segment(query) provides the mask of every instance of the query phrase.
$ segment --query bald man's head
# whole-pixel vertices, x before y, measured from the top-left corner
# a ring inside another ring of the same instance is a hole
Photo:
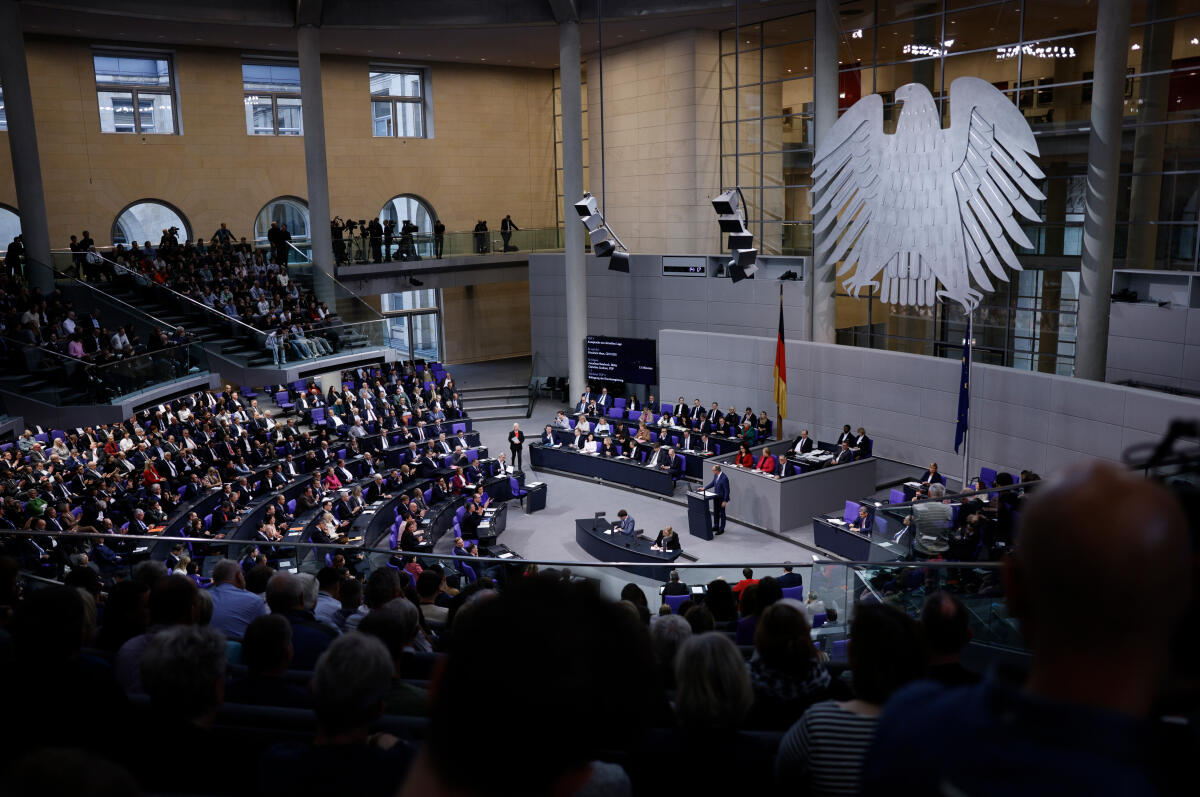
[[[1091,657],[1099,669],[1126,656],[1149,656],[1151,661],[1164,657],[1173,628],[1183,612],[1190,591],[1189,548],[1185,518],[1177,499],[1160,485],[1106,463],[1090,463],[1074,467],[1049,482],[1029,502],[1024,511],[1015,554],[1006,567],[1006,591],[1010,608],[1021,620],[1037,666],[1039,657]],[[1131,599],[1106,600],[1117,588]]]

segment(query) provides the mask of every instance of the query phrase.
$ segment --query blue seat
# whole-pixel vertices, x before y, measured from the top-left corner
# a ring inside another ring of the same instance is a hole
[[[181,499],[184,495],[186,493],[187,487],[185,484],[177,489],[177,493]]]
[[[477,579],[476,572],[472,566],[466,564],[460,563],[460,566],[469,583],[474,583]]]
[[[478,459],[479,455],[478,449],[473,448],[465,450],[464,454],[469,462],[474,462]]]
[[[826,623],[827,619],[827,613],[820,613],[813,616],[812,627],[814,629],[822,627]]]
[[[278,391],[274,397],[276,403],[285,413],[294,409],[295,408],[295,404],[289,400],[287,391]]]
[[[67,433],[63,430],[56,429],[52,429],[50,433],[51,443],[55,439],[61,439],[65,444],[67,441]]]
[[[466,434],[467,428],[465,423],[454,423],[451,427],[452,434],[457,435],[461,435]]]
[[[686,473],[687,462],[685,455],[677,453],[677,456],[681,463],[682,472]]]
[[[678,614],[680,605],[691,598],[688,594],[683,595],[663,595],[662,598],[663,603],[670,606],[673,614]]]
[[[782,594],[784,598],[791,598],[803,602],[804,598],[804,586],[795,586],[782,588]]]
[[[618,419],[622,418],[623,414],[622,408],[614,406],[608,410],[606,414],[608,418]]]
[[[669,414],[672,410],[675,405],[668,403],[664,403],[660,403],[660,409],[662,414]]]
[[[296,499],[290,499],[286,504],[286,509],[289,514],[294,515],[297,504]]]
[[[529,492],[521,488],[516,477],[509,476],[509,481],[510,489],[514,498],[523,499]]]
[[[44,445],[50,444],[49,435],[45,433],[34,434],[34,439]]]
[[[906,499],[903,490],[899,489],[891,489],[889,493],[889,504],[900,504],[905,503]]]
[[[989,487],[994,486],[998,474],[995,469],[985,467],[981,467],[980,474],[980,480],[984,486]]]
[[[241,385],[241,395],[248,399],[252,399],[257,398],[259,394],[253,391],[251,386],[245,385]]]
[[[622,398],[616,398],[613,402],[613,408],[622,411],[626,408],[626,399]],[[618,417],[617,415],[612,417]]]
[[[856,521],[858,517],[858,512],[860,505],[857,501],[847,500],[844,507],[843,520],[847,523],[852,523]]]
[[[432,493],[432,489],[427,489],[423,491],[423,498],[427,504],[431,499]]]

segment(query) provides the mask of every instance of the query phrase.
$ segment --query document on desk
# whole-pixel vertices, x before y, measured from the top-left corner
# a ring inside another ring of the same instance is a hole
[[[843,527],[848,525],[843,519],[837,518],[827,518],[827,522],[833,525]]]
[[[922,487],[922,483],[915,481],[909,481],[905,482],[905,486],[913,488],[918,489]]]
[[[499,554],[498,558],[505,559],[513,558],[514,554],[510,552]]]
[[[613,533],[612,530],[605,530],[603,533],[606,535],[610,535]]]

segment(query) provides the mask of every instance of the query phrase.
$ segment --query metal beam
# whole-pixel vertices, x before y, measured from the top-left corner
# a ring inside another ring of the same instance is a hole
[[[549,4],[556,23],[571,22],[579,22],[579,15],[575,0],[549,0]]]

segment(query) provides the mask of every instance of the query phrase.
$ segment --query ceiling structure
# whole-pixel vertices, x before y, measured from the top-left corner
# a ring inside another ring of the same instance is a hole
[[[723,30],[734,26],[735,0],[439,0],[433,3],[389,0],[200,0],[191,2],[156,0],[21,0],[22,25],[26,35],[81,37],[93,43],[181,46],[226,47],[243,51],[294,53],[297,24],[320,24],[322,53],[334,55],[547,68],[558,66],[557,18],[577,13],[584,54],[596,51],[598,6],[604,12],[603,29],[606,50],[690,29]],[[813,9],[813,0],[740,0],[736,7],[744,25]]]

